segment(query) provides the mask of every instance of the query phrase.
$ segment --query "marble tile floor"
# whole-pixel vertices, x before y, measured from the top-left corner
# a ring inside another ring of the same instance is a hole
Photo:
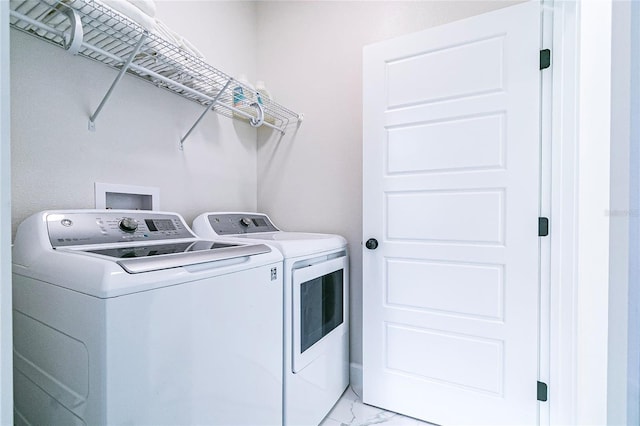
[[[319,426],[368,426],[373,425],[402,426],[427,426],[432,424],[412,418],[403,416],[396,413],[383,410],[377,407],[370,406],[363,403],[360,397],[349,386],[338,402]]]

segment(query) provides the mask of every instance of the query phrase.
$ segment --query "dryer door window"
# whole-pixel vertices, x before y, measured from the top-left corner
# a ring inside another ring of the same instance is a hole
[[[340,340],[347,329],[347,301],[348,281],[347,258],[341,257],[299,269],[293,270],[293,364],[292,368],[294,373],[301,370],[324,352],[335,346],[334,340]]]
[[[300,314],[301,328],[300,332],[301,346],[301,352],[305,352],[310,347],[330,332],[343,323],[343,290],[344,286],[343,277],[343,270],[337,270],[317,278],[302,283],[300,291]]]

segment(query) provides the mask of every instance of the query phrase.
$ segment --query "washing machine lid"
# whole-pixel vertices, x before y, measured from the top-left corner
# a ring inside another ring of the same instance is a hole
[[[50,212],[44,216],[49,240],[52,248],[56,250],[70,249],[72,252],[98,255],[114,261],[129,273],[141,273],[264,253],[270,252],[270,248],[264,245],[244,245],[195,240],[195,236],[179,214],[144,211],[122,211],[106,210],[104,211],[84,211]]]
[[[178,267],[223,260],[266,253],[272,250],[265,244],[242,244],[224,243],[209,241],[197,240],[195,241],[179,242],[138,246],[120,246],[116,247],[70,250],[79,253],[87,253],[111,258],[126,271],[131,274],[141,273]]]

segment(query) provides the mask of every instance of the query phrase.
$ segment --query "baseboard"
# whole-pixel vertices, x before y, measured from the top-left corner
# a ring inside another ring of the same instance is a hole
[[[354,392],[362,399],[363,377],[363,373],[362,364],[352,362],[350,365],[350,384]]]

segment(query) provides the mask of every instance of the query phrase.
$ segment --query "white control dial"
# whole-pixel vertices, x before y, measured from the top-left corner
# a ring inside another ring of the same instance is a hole
[[[126,232],[130,232],[131,233],[136,231],[138,227],[138,222],[134,219],[129,217],[125,217],[120,220],[119,224],[119,228],[124,231]]]
[[[250,218],[243,218],[240,220],[240,224],[245,227],[249,227],[251,224],[252,223]]]

